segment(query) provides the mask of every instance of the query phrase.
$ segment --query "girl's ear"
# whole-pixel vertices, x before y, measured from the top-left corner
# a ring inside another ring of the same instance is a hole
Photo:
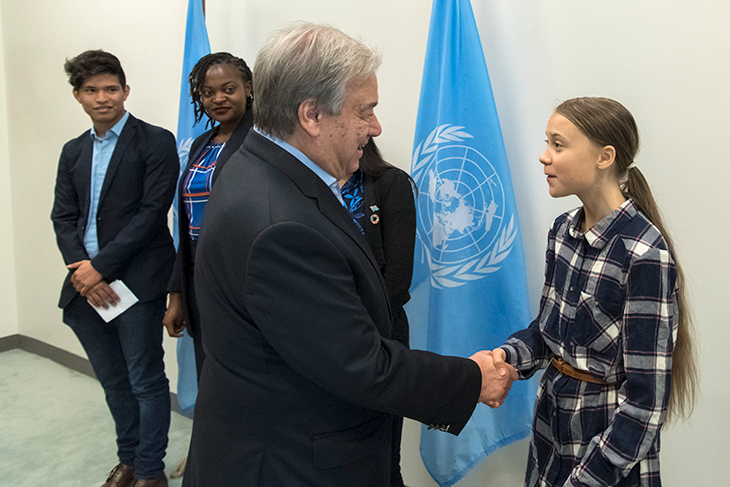
[[[607,169],[613,166],[615,161],[616,151],[614,147],[609,145],[602,148],[599,156],[598,165],[598,169]]]

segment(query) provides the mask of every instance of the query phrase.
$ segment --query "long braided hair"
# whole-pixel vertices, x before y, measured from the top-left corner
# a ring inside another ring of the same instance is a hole
[[[201,93],[205,80],[206,74],[211,67],[221,64],[229,64],[236,68],[239,72],[244,85],[249,82],[252,82],[252,72],[244,60],[227,52],[215,52],[207,55],[201,58],[194,66],[189,76],[190,93],[194,107],[195,125],[201,120],[206,113],[201,100]],[[253,92],[246,100],[246,111],[251,110],[253,102]],[[213,121],[209,116],[205,127],[213,126]]]

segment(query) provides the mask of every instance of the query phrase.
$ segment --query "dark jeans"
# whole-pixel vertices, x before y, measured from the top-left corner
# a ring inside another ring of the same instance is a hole
[[[164,371],[162,340],[162,320],[165,309],[165,297],[136,304],[109,323],[105,323],[82,297],[78,296],[64,310],[64,322],[71,327],[81,343],[104,390],[108,406],[116,425],[118,456],[121,463],[133,465],[135,469],[135,476],[140,479],[154,479],[164,471],[163,459],[167,445],[170,420],[170,405],[169,384]]]

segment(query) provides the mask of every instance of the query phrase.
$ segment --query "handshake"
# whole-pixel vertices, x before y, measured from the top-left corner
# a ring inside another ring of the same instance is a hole
[[[477,363],[480,367],[482,378],[482,383],[479,401],[487,405],[492,408],[498,408],[505,400],[513,382],[518,378],[517,372],[515,368],[505,362],[505,353],[502,349],[498,348],[492,351],[486,350],[477,352],[469,358]]]

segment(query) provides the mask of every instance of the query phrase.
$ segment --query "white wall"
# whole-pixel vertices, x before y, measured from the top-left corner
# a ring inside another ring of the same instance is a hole
[[[83,356],[84,352],[70,329],[61,322],[61,312],[56,306],[66,270],[57,248],[50,218],[57,163],[63,144],[91,126],[89,118],[74,99],[63,68],[64,60],[90,48],[101,48],[113,52],[121,59],[131,90],[126,108],[137,116],[151,123],[175,130],[176,126],[185,23],[186,2],[170,0],[144,1],[79,0],[72,2],[23,1],[1,0],[6,81],[7,117],[12,123],[1,134],[9,139],[10,159],[15,162],[10,169],[12,192],[12,216],[15,222],[14,242],[17,250],[14,262],[17,267],[16,285],[19,332]],[[177,375],[174,354],[174,341],[166,340],[168,372],[174,387]]]
[[[0,208],[5,209],[4,213],[5,219],[4,223],[5,259],[2,278],[0,278],[0,323],[0,337],[18,334],[18,318],[16,288],[14,222],[11,206],[11,198],[12,192],[10,174],[10,156],[8,148],[8,125],[4,53],[3,30],[0,23]],[[0,17],[2,9],[0,4]]]
[[[730,286],[730,262],[722,244],[730,238],[728,185],[730,170],[724,159],[724,137],[730,130],[730,95],[726,86],[730,73],[730,4],[722,2],[646,1],[518,0],[473,1],[502,125],[519,206],[534,311],[540,291],[546,230],[555,215],[578,204],[576,199],[551,200],[537,158],[544,146],[544,127],[553,107],[561,100],[580,95],[602,95],[619,99],[634,113],[643,136],[643,149],[637,161],[650,182],[675,237],[682,261],[689,276],[698,330],[699,359],[702,372],[702,396],[691,422],[664,431],[662,460],[664,484],[670,487],[689,485],[724,485],[730,422],[723,413],[730,396],[721,347],[730,342],[730,329],[723,303]],[[19,332],[77,353],[82,353],[71,332],[60,322],[60,313],[55,306],[64,271],[49,219],[57,158],[63,143],[89,127],[88,119],[73,99],[62,69],[64,59],[86,49],[101,47],[117,54],[124,65],[132,91],[127,106],[138,117],[175,131],[186,0],[74,1],[0,0],[6,91],[0,90],[0,111],[4,95],[7,101],[7,131],[0,120],[0,198],[7,197],[5,177],[10,159],[13,231]],[[302,19],[332,23],[376,45],[385,55],[379,77],[381,104],[376,110],[385,130],[379,142],[390,162],[408,168],[430,15],[430,2],[423,0],[348,2],[341,0],[207,0],[208,29],[213,50],[228,50],[245,58],[251,64],[269,32],[288,20]],[[492,455],[458,486],[521,485],[527,451],[524,440]],[[407,423],[403,450],[405,478],[411,486],[434,486],[417,456],[418,425]],[[168,353],[168,369],[174,380],[174,357]],[[9,141],[9,156],[2,153],[4,137]],[[12,333],[0,321],[0,336]],[[0,287],[3,300],[14,300]]]

